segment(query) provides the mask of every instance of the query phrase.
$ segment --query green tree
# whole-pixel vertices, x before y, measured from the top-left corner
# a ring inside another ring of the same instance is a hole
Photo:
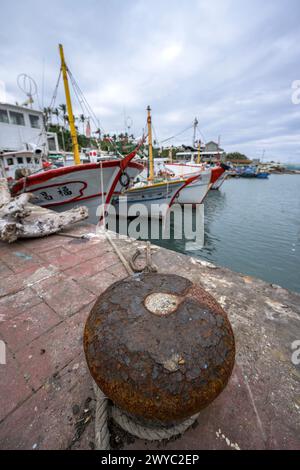
[[[43,112],[43,114],[44,124],[46,128],[49,125],[51,125],[51,119],[52,111],[50,107],[44,107]]]
[[[239,152],[231,152],[226,155],[226,160],[230,161],[239,160],[249,160],[249,158],[245,155]]]
[[[58,125],[59,123],[59,110],[58,108],[54,108],[53,110],[52,108],[52,115],[55,115],[56,117],[56,121]]]
[[[84,129],[85,131],[84,126],[86,120],[86,116],[85,118],[84,114],[80,114],[79,116],[79,120],[82,124],[82,132],[84,135]]]

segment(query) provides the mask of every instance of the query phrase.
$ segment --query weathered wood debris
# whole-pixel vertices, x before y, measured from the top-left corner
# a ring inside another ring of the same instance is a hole
[[[0,178],[0,240],[10,243],[15,241],[19,238],[24,238],[43,237],[58,232],[63,228],[67,226],[83,220],[88,217],[88,209],[84,207],[75,208],[59,213],[35,205],[30,203],[33,197],[31,193],[23,193],[16,197],[12,198],[5,178]]]

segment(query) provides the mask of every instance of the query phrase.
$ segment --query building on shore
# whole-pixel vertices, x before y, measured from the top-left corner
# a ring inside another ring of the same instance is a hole
[[[57,136],[56,133],[46,131],[44,127],[43,115],[42,111],[23,106],[4,103],[0,103],[0,152],[14,152],[22,150],[33,151],[37,148],[41,149],[42,154],[47,155],[49,151],[59,151]]]
[[[219,145],[219,144],[213,141],[209,141],[208,143],[200,145],[200,157],[202,162],[214,163],[226,160],[226,152]],[[197,148],[189,146],[182,146],[182,150],[176,153],[176,159],[181,160],[189,160],[196,161],[197,159],[199,150]]]

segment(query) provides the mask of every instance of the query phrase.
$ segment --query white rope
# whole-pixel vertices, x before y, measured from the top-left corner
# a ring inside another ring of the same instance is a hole
[[[111,415],[115,422],[122,428],[129,433],[141,439],[150,440],[159,440],[159,441],[170,438],[177,435],[182,434],[193,424],[199,415],[199,413],[194,415],[187,419],[183,422],[177,425],[168,428],[160,426],[154,427],[150,427],[140,424],[136,422],[131,419],[118,408],[114,405],[111,409]]]
[[[181,423],[171,427],[164,427],[160,426],[150,427],[138,423],[130,418],[116,406],[109,406],[108,399],[94,381],[94,391],[96,399],[95,424],[95,450],[110,450],[110,436],[108,426],[108,416],[109,414],[121,428],[132,435],[138,437],[138,438],[152,441],[157,440],[161,441],[184,433],[195,422],[199,415],[199,413],[192,416]]]
[[[105,235],[107,239],[116,253],[122,263],[129,275],[135,274],[134,273],[134,272],[131,268],[125,257],[123,255],[119,249],[116,245],[111,237],[111,234],[104,227],[105,233]]]
[[[95,422],[95,450],[110,450],[109,440],[110,442],[110,436],[108,426],[108,399],[97,385],[94,381],[93,386],[96,399]]]

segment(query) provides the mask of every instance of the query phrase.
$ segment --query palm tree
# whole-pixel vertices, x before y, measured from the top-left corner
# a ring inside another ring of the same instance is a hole
[[[43,112],[45,126],[46,128],[48,124],[50,124],[52,123],[48,121],[51,121],[51,113],[52,111],[50,107],[44,107]]]
[[[66,122],[68,122],[67,115],[67,111],[66,104],[60,104],[58,108],[62,115],[63,123],[65,129],[66,126]]]
[[[60,104],[59,106],[59,110],[64,114],[66,114],[67,111],[66,104]]]
[[[54,108],[52,111],[52,114],[56,116],[57,121],[57,125],[59,125],[59,121],[58,120],[59,116],[59,112],[58,108]]]
[[[84,125],[86,120],[86,116],[85,118],[84,114],[80,114],[79,117],[79,119],[82,124],[82,133],[83,135],[85,134]]]

